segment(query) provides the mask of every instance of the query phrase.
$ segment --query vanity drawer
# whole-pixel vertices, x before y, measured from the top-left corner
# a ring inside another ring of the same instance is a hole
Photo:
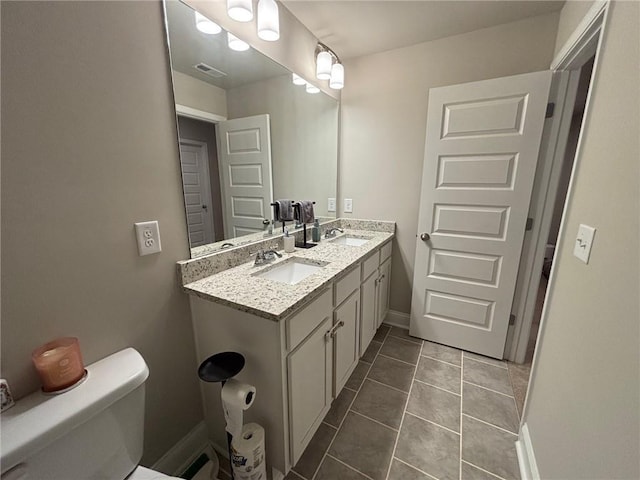
[[[286,333],[287,349],[292,350],[303,340],[325,319],[332,316],[333,305],[332,304],[332,294],[331,289],[327,289],[322,295],[296,314],[286,320]]]
[[[334,305],[337,306],[341,304],[350,294],[360,286],[360,268],[356,267],[346,275],[335,283],[335,300]]]
[[[391,256],[392,252],[392,241],[388,241],[380,250],[380,264],[382,264],[385,260]]]
[[[365,260],[362,265],[362,281],[366,280],[371,274],[378,270],[379,262],[379,251],[377,251]]]

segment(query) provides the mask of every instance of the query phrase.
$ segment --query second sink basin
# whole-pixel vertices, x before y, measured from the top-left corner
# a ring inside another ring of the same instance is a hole
[[[321,264],[316,263],[300,258],[292,257],[272,267],[255,274],[255,276],[293,285],[298,283],[310,276],[320,271],[327,263]]]
[[[348,235],[344,235],[330,241],[335,244],[354,246],[359,246],[363,245],[368,242],[371,238],[361,238]]]

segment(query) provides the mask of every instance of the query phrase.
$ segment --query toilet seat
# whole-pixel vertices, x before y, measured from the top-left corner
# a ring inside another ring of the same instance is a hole
[[[125,480],[184,480],[176,477],[169,476],[157,471],[153,470],[147,468],[142,466],[138,466]]]

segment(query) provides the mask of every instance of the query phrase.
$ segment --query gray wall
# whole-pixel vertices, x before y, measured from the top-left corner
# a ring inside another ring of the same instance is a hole
[[[345,67],[348,77],[342,95],[342,154],[338,177],[340,197],[353,198],[353,214],[342,215],[356,217],[397,221],[396,239],[394,245],[391,293],[391,309],[406,313],[410,311],[421,178],[423,161],[429,88],[462,83],[548,69],[552,58],[558,20],[558,12],[438,40],[345,61]]]
[[[640,366],[639,255],[640,135],[640,90],[640,5],[636,2],[612,2],[599,62],[596,68],[592,96],[576,161],[577,167],[569,197],[564,228],[556,254],[556,265],[541,332],[524,419],[528,425],[541,479],[608,478],[640,478]],[[589,262],[586,266],[571,254],[580,222],[597,228]]]
[[[60,335],[78,336],[85,362],[90,363],[131,345],[140,351],[151,368],[147,388],[144,464],[150,465],[202,419],[188,298],[178,289],[175,262],[189,257],[183,206],[169,66],[165,49],[162,6],[157,2],[1,2],[2,77],[2,326],[2,377],[8,379],[18,398],[40,387],[30,357],[32,349]],[[162,254],[138,257],[133,222],[159,219],[163,250]]]

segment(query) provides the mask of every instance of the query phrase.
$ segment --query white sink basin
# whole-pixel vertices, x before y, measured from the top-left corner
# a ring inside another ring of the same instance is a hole
[[[321,270],[324,265],[320,265],[306,261],[305,259],[293,257],[271,268],[254,275],[256,276],[288,284],[296,284]]]
[[[363,238],[355,237],[347,235],[338,237],[330,242],[342,245],[355,246],[359,246],[363,245],[368,242],[371,238]]]

